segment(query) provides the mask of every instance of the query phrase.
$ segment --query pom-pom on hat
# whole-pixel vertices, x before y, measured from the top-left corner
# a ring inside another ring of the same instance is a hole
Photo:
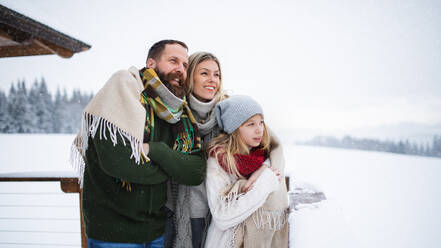
[[[242,95],[235,95],[225,100],[221,101],[216,104],[215,109],[216,119],[219,127],[230,135],[233,132],[238,128],[246,121],[251,117],[257,114],[261,114],[263,117],[263,111],[260,105],[252,98],[248,96]]]

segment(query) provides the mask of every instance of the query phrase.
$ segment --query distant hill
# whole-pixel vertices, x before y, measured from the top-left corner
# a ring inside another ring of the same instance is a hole
[[[441,134],[441,123],[429,125],[430,124],[408,123],[396,123],[398,124],[385,125],[374,127],[370,127],[354,129],[350,129],[330,130],[325,127],[322,129],[279,129],[275,130],[284,143],[294,143],[307,141],[317,136],[332,136],[338,138],[342,138],[345,136],[350,136],[356,138],[360,138],[375,139],[383,141],[393,141],[395,142],[407,140],[416,143],[420,145],[424,145],[433,141],[433,136]]]

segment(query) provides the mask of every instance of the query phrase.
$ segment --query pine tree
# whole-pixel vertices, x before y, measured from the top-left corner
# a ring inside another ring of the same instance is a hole
[[[8,130],[10,127],[12,119],[11,118],[9,114],[8,107],[8,100],[5,93],[1,90],[0,91],[0,132],[3,133],[8,132]]]
[[[437,136],[437,135],[433,137],[432,152],[431,151],[432,155],[432,156],[441,157],[441,136]]]
[[[10,102],[10,110],[13,110],[9,113],[15,120],[17,127],[14,132],[21,133],[31,133],[36,132],[37,118],[34,112],[32,112],[30,101],[26,87],[24,79],[22,82],[17,82],[17,89],[13,97]]]
[[[432,148],[431,148],[429,143],[426,143],[424,147],[424,155],[427,156],[431,156],[432,154]]]
[[[66,90],[64,90],[62,99],[63,103],[65,106],[65,110],[63,114],[63,119],[64,123],[63,124],[64,128],[63,132],[66,133],[74,133],[75,124],[73,123],[75,122],[73,117],[72,114],[72,108],[73,106],[72,101],[72,97],[70,100],[67,94]]]
[[[76,133],[79,131],[80,127],[81,115],[82,111],[84,108],[86,99],[79,90],[73,90],[73,93],[71,98],[68,102],[67,107],[68,105],[68,113],[69,113],[67,117],[67,132],[72,133]],[[87,101],[86,104],[88,103]]]
[[[63,90],[63,94],[62,95],[58,88],[57,93],[55,98],[54,109],[53,120],[55,128],[58,132],[59,133],[73,133],[72,130],[72,124],[71,124],[69,100],[66,89]]]
[[[42,133],[44,131],[43,130],[40,125],[40,119],[41,117],[44,113],[41,105],[42,103],[41,98],[39,92],[39,87],[38,82],[39,81],[35,80],[29,91],[29,95],[30,109],[32,113],[36,115],[36,125],[34,129],[34,132],[38,133]]]
[[[53,131],[53,123],[52,119],[53,109],[52,97],[47,88],[46,82],[45,82],[44,78],[42,78],[38,87],[37,94],[38,92],[38,98],[39,102],[35,104],[37,104],[38,113],[37,114],[38,122],[38,126],[41,132],[48,133],[52,133]]]
[[[63,133],[64,128],[63,124],[64,120],[63,121],[64,117],[63,113],[65,112],[65,106],[62,101],[62,96],[59,88],[57,88],[57,89],[53,106],[53,112],[52,116],[53,130],[54,133]]]
[[[418,147],[417,143],[412,143],[411,147],[410,154],[416,155],[420,155],[419,147]]]
[[[11,118],[9,125],[5,128],[5,132],[10,133],[17,133],[19,129],[19,124],[16,117],[19,111],[17,109],[16,103],[17,95],[17,91],[15,88],[14,84],[11,84],[11,85],[8,96],[7,106],[7,110],[8,114]],[[17,103],[18,105],[18,100]]]
[[[72,96],[70,99],[66,90],[61,93],[58,87],[54,100],[48,89],[44,78],[42,78],[40,83],[36,80],[29,91],[26,89],[26,85],[24,81],[19,81],[15,86],[12,82],[8,96],[0,90],[0,132],[7,133],[77,133],[80,127],[81,113],[85,107],[93,97],[93,93],[88,94],[84,93],[77,89],[72,91]]]

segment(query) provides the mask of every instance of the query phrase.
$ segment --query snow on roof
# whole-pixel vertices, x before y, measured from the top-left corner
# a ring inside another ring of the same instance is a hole
[[[88,50],[91,46],[56,30],[51,27],[37,21],[17,12],[2,5],[0,5],[0,57],[11,57],[37,55],[52,54],[56,54],[64,58],[71,58],[75,52],[76,53]]]

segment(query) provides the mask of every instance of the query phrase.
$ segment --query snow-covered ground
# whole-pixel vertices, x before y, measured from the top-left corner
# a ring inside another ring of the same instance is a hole
[[[441,159],[392,154],[386,153],[301,146],[290,146],[285,148],[285,154],[287,162],[287,170],[294,182],[306,182],[315,186],[325,193],[327,200],[322,202],[315,208],[304,208],[291,214],[294,247],[304,248],[308,247],[340,247],[415,248],[423,247],[428,248],[441,248]]]
[[[322,191],[328,199],[317,204],[302,205],[290,214],[291,232],[291,247],[304,248],[336,247],[341,248],[351,247],[406,248],[437,248],[441,247],[441,167],[441,159],[419,157],[373,152],[302,146],[286,146],[285,150],[287,175],[291,176],[291,186],[296,185],[304,188]],[[49,244],[41,247],[52,247],[63,242],[67,246],[78,246],[80,242],[79,230],[78,195],[61,193],[58,183],[25,183],[21,182],[11,183],[0,182],[0,247],[33,247],[19,244],[37,242]],[[0,173],[43,171],[71,171],[67,163],[67,157],[73,135],[8,135],[0,134]],[[32,212],[36,212],[38,217],[65,219],[61,224],[56,221],[48,225],[44,220],[39,221]],[[32,203],[30,208],[4,206],[20,206],[24,201]],[[34,207],[51,204],[50,208]],[[19,220],[8,220],[11,216]],[[27,194],[38,191],[38,194]],[[12,195],[8,192],[20,193]],[[32,198],[24,200],[24,196]],[[26,232],[15,232],[21,230]]]

